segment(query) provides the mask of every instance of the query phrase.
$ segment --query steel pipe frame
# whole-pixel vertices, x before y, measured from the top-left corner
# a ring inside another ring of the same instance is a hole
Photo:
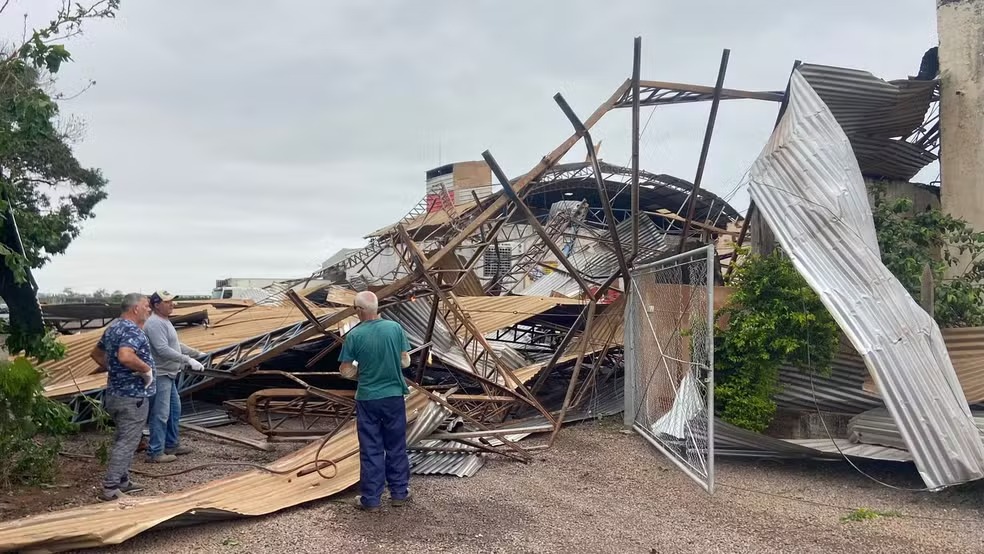
[[[642,90],[639,100],[640,106],[655,106],[669,104],[700,102],[713,100],[714,87],[680,83],[644,80],[639,83]],[[722,100],[729,100],[742,99],[780,102],[784,99],[782,93],[775,91],[749,91],[733,89],[722,89],[720,96]],[[628,92],[615,103],[615,108],[631,108],[634,101],[633,94]]]
[[[583,339],[575,364],[570,383],[566,392],[563,403],[548,444],[552,446],[561,427],[568,410],[580,373],[585,355],[588,347],[589,339],[594,323],[597,304],[597,299],[592,299],[588,306],[585,330],[582,335]]]
[[[453,292],[447,293],[439,292],[442,302],[454,312],[456,318],[464,323],[467,330],[484,350],[484,356],[492,361],[508,386],[510,382],[516,386],[509,391],[514,391],[524,401],[545,415],[551,421],[549,414],[511,370],[506,367],[495,353],[484,337],[458,305],[456,296]],[[422,264],[424,260],[423,254],[401,226],[400,235],[408,251],[418,264]],[[430,282],[431,286],[437,289],[435,280],[424,270],[422,272],[425,279]],[[473,365],[477,377],[481,375]]]
[[[510,370],[504,366],[499,358],[494,353],[490,346],[456,303],[456,298],[453,293],[445,293],[438,289],[441,300],[455,312],[455,318],[465,322],[466,329],[473,337],[477,336],[484,351],[474,360],[469,358],[461,340],[456,333],[452,333],[453,338],[465,354],[465,358],[472,370],[472,373],[463,372],[467,377],[478,381],[489,396],[494,396],[491,392],[491,388],[502,390],[508,395],[529,405],[546,416],[548,412],[543,407]],[[483,356],[491,360],[504,380],[505,385],[493,381],[480,374],[476,363]],[[408,252],[419,264],[422,254],[403,229],[401,234]],[[428,273],[424,273],[424,278],[433,286],[437,283]],[[508,386],[510,380],[517,385],[515,389]],[[449,367],[453,373],[461,370],[457,368]]]
[[[691,220],[694,218],[697,201],[714,127],[719,106],[730,55],[730,50],[724,48],[722,55],[717,79],[714,90],[712,102],[698,164],[693,188],[687,202],[688,207],[679,245],[679,253],[682,253],[685,247]]]
[[[631,81],[632,99],[632,121],[631,154],[631,206],[632,228],[632,249],[629,258],[629,264],[635,259],[639,251],[639,218],[640,214],[639,167],[640,119],[640,87],[641,59],[642,41],[641,37],[635,37],[633,49],[633,65]]]
[[[495,159],[487,149],[482,155],[496,177],[503,189],[504,194],[517,208],[542,241],[579,285],[586,296],[593,299],[594,295],[590,293],[590,288],[567,257],[551,239],[525,202],[518,194]]]

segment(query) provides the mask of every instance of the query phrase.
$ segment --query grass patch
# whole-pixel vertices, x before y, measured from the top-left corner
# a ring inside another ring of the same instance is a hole
[[[858,508],[841,518],[841,522],[859,522],[873,520],[882,517],[901,517],[901,513],[897,511],[881,511],[864,508]]]

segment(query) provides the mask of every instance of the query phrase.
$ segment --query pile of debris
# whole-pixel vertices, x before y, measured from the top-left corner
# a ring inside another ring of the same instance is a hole
[[[302,441],[310,443],[262,470],[256,470],[165,497],[131,499],[125,511],[112,504],[88,506],[0,524],[0,545],[62,550],[116,543],[164,523],[178,525],[240,515],[261,515],[340,492],[358,481],[358,445],[354,424],[353,384],[337,374],[339,347],[355,321],[354,294],[371,289],[379,298],[382,317],[401,323],[413,346],[407,414],[413,471],[424,474],[474,475],[489,454],[529,463],[533,451],[520,440],[533,433],[557,434],[563,423],[623,411],[626,308],[630,291],[630,270],[705,245],[721,245],[709,266],[710,289],[736,261],[735,251],[750,235],[756,248],[775,241],[770,230],[782,231],[774,204],[762,206],[767,222],[752,208],[746,220],[723,199],[701,188],[700,183],[719,101],[740,99],[776,102],[784,111],[791,93],[723,89],[726,55],[716,87],[639,80],[638,71],[583,121],[558,94],[555,99],[573,127],[573,134],[524,175],[509,180],[489,151],[478,161],[450,164],[427,172],[427,196],[401,220],[370,235],[367,247],[342,250],[308,278],[276,287],[259,303],[233,307],[225,301],[204,301],[174,314],[181,341],[210,355],[204,371],[181,376],[179,391],[222,404],[231,415],[248,422],[269,441]],[[927,107],[936,99],[936,81],[885,82],[863,72],[803,64],[791,78],[793,92],[812,86],[846,133],[865,176],[906,180],[935,157],[938,135],[925,132]],[[870,352],[863,363],[846,344],[831,376],[808,381],[792,370],[784,372],[780,407],[804,413],[821,410],[866,417],[852,421],[854,441],[790,442],[718,424],[717,453],[817,457],[832,452],[891,459],[906,458],[849,450],[864,440],[892,448],[911,444],[904,426],[893,436],[882,419],[866,413],[887,404],[897,420],[910,406],[884,402],[864,381]],[[711,116],[695,183],[638,169],[639,109],[711,100]],[[91,331],[65,337],[69,357],[48,365],[47,395],[70,402],[83,422],[106,382],[87,356],[99,335]],[[608,111],[621,108],[633,110],[633,168],[614,166],[598,160],[590,130]],[[963,385],[979,400],[980,351],[956,366]],[[582,141],[588,153],[586,162],[557,165],[570,149]],[[979,330],[947,334],[962,340]]]

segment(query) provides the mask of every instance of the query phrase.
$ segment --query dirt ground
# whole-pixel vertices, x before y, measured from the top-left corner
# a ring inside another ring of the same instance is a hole
[[[108,440],[108,435],[93,432],[82,432],[64,441],[62,452],[68,454],[59,458],[59,475],[54,483],[41,487],[23,487],[12,491],[0,492],[0,522],[32,514],[95,503],[105,468],[95,457],[100,444]],[[273,452],[265,452],[191,431],[181,430],[182,443],[195,449],[195,454],[180,457],[177,462],[166,464],[148,464],[142,452],[135,456],[131,479],[146,487],[144,494],[161,494],[173,492],[252,468],[242,466],[218,466],[194,471],[175,477],[157,479],[138,474],[138,472],[167,473],[179,471],[206,463],[231,464],[242,462],[264,464],[274,461],[299,445],[293,444],[278,444]],[[230,425],[218,429],[223,432],[256,440],[264,438],[248,425]]]
[[[710,497],[639,437],[623,433],[617,422],[609,421],[565,427],[553,449],[539,452],[534,463],[527,465],[492,458],[474,478],[414,477],[411,484],[417,502],[411,507],[365,514],[350,505],[356,491],[263,517],[147,533],[103,552],[357,552],[806,552],[984,552],[984,487],[977,485],[959,487],[936,494],[899,491],[874,483],[844,463],[718,460],[718,490]],[[187,433],[189,444],[199,449],[197,457],[166,466],[169,471],[201,463],[203,458],[262,462],[282,455],[287,447],[269,454]],[[865,471],[896,486],[916,488],[922,485],[911,465],[862,465]],[[227,467],[160,480],[143,479],[152,493],[175,490],[231,472]],[[842,520],[858,507],[887,514],[864,521]],[[85,501],[83,491],[75,491],[75,500]],[[137,463],[139,469],[165,468]]]

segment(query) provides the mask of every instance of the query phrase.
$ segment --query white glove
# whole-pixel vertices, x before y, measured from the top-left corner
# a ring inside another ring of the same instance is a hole
[[[145,384],[145,389],[150,387],[154,380],[153,372],[152,371],[148,372],[139,374],[141,378]]]
[[[200,371],[204,370],[204,365],[196,359],[189,357],[188,362],[191,369],[195,371]]]

